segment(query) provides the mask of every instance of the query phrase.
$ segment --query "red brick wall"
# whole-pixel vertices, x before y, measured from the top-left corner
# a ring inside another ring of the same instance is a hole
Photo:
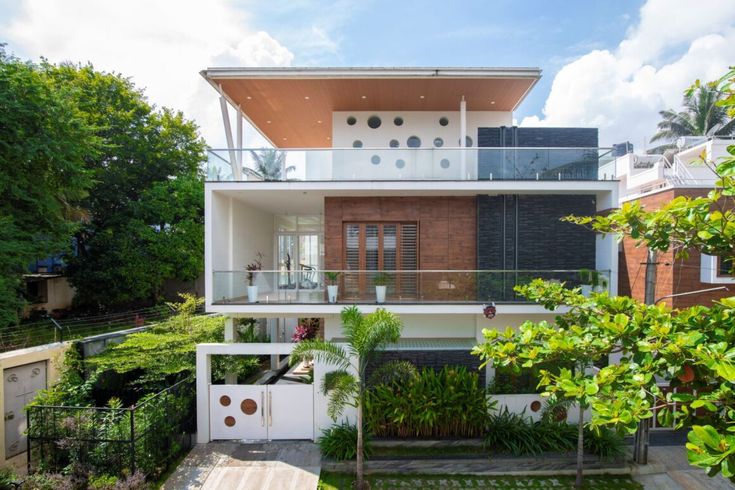
[[[345,269],[343,253],[343,224],[351,222],[384,222],[389,221],[417,222],[419,233],[418,268],[422,270],[476,270],[476,229],[476,197],[329,197],[325,201],[325,265],[327,269]],[[440,273],[420,275],[418,295],[424,300],[474,300],[476,295],[474,274],[463,275]],[[449,290],[441,286],[449,280],[453,285]]]
[[[448,197],[325,197],[325,269],[343,269],[343,223],[366,221],[402,221],[417,222],[419,229],[419,270],[474,270],[476,266],[476,197]]]
[[[715,287],[718,285],[700,282],[700,256],[698,252],[692,251],[687,259],[675,259],[673,252],[659,254],[657,271],[656,298],[668,295]],[[619,271],[619,294],[628,294],[643,302],[645,286],[645,264],[647,252],[646,247],[636,247],[634,240],[627,238],[623,240]],[[648,209],[657,209],[666,203],[679,196],[686,196],[695,197],[707,195],[708,189],[672,189],[646,196],[640,199],[642,205]],[[732,292],[723,291],[718,292],[690,295],[674,298],[664,301],[670,306],[677,308],[683,308],[697,304],[708,305],[714,300],[732,295]]]

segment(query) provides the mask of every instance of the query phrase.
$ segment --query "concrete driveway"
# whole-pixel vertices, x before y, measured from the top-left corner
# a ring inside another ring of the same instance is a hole
[[[320,469],[320,455],[318,446],[310,442],[298,441],[281,441],[277,442],[240,443],[230,442],[199,444],[191,451],[161,488],[168,490],[212,490],[216,489],[223,490],[275,489],[282,490],[315,490],[318,484]]]

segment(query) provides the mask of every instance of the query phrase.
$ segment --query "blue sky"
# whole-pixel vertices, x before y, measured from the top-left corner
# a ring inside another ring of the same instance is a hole
[[[215,92],[197,74],[207,66],[531,66],[543,69],[543,78],[513,116],[519,125],[599,127],[601,146],[628,140],[643,149],[655,131],[660,109],[680,108],[683,90],[696,79],[713,80],[735,62],[735,0],[496,0],[492,1],[280,0],[128,0],[121,2],[94,0],[0,0],[0,42],[6,42],[10,51],[23,58],[47,57],[51,61],[92,62],[97,68],[129,75],[154,103],[179,109],[199,123],[203,134],[212,146],[223,146],[222,124]],[[248,131],[248,142],[259,145],[255,131]]]
[[[554,75],[563,65],[593,49],[614,48],[624,37],[627,29],[643,4],[642,0],[593,1],[567,0],[507,0],[456,2],[397,1],[375,0],[354,5],[348,2],[318,2],[292,1],[283,2],[243,1],[238,4],[252,13],[252,23],[265,30],[288,47],[295,54],[294,65],[351,66],[531,66],[543,69],[543,78],[516,113],[517,120],[529,115],[539,114],[549,92]],[[339,47],[335,52],[321,46],[302,42],[306,34],[315,28],[322,30]]]

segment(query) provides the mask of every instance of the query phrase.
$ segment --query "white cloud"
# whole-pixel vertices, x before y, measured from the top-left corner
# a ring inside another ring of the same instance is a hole
[[[291,64],[294,55],[266,32],[249,29],[247,17],[224,0],[209,0],[205,2],[194,0],[131,0],[124,2],[110,2],[94,0],[24,0],[17,16],[0,29],[0,34],[9,41],[9,48],[21,55],[33,58],[44,56],[51,61],[91,62],[99,69],[118,72],[131,77],[138,87],[144,87],[151,102],[180,110],[199,124],[203,135],[211,146],[224,146],[224,134],[216,94],[200,75],[199,71],[210,66],[282,66]]]
[[[684,89],[696,79],[711,80],[721,76],[735,60],[735,3],[731,0],[710,0],[695,2],[688,0],[649,0],[641,7],[639,24],[627,31],[625,38],[615,50],[594,50],[562,67],[555,77],[543,110],[543,117],[533,116],[524,118],[521,124],[527,126],[591,126],[600,128],[600,143],[604,145],[630,140],[641,150],[655,132],[659,109],[680,107]]]

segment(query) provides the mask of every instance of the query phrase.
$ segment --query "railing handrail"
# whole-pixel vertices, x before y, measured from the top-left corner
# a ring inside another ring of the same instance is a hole
[[[288,152],[305,151],[342,151],[346,150],[353,151],[381,150],[390,151],[432,151],[455,150],[471,151],[484,150],[506,151],[513,150],[598,150],[613,151],[612,147],[480,147],[476,146],[468,147],[454,147],[452,146],[432,147],[369,147],[363,146],[358,148],[352,147],[333,147],[311,148],[284,148],[252,147],[232,148],[234,149],[222,148],[207,148],[207,152],[215,153],[221,152],[266,151]]]
[[[529,272],[547,272],[564,273],[590,271],[603,272],[609,272],[611,269],[587,269],[583,268],[579,269],[466,269],[421,269],[399,270],[359,270],[337,269],[324,269],[304,270],[294,269],[290,270],[276,269],[265,269],[254,271],[248,271],[243,268],[238,270],[214,270],[213,273],[227,273],[232,272],[257,274],[263,272],[286,273],[312,273],[317,272],[321,273],[332,272],[367,273],[409,273],[413,272],[442,273],[456,273],[483,272],[506,273]]]

